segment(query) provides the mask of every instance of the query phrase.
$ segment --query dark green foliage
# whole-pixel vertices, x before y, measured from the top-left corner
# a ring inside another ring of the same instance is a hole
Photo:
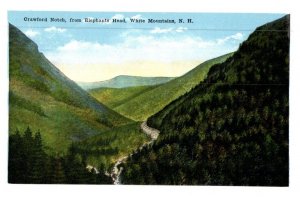
[[[110,145],[111,142],[106,143],[108,144],[103,144],[100,142],[98,142],[94,144],[88,144],[86,145],[82,142],[86,142],[85,141],[77,143],[77,146],[73,145],[73,151],[74,153],[83,155],[88,153],[88,155],[97,157],[101,155],[105,155],[110,156],[116,155],[119,153],[119,149],[117,148],[112,148]],[[114,138],[113,142],[115,140]],[[95,146],[96,145],[98,146]]]
[[[117,127],[112,130],[108,130],[98,135],[92,136],[83,140],[75,142],[72,147],[75,154],[85,159],[89,165],[93,165],[94,166],[100,164],[104,166],[103,168],[110,169],[118,158],[125,156],[144,144],[145,142],[149,141],[148,137],[141,131],[140,126],[140,122],[130,124]]]
[[[100,167],[99,175],[92,172],[88,172],[86,168],[86,164],[84,157],[80,156],[75,153],[73,144],[70,146],[69,151],[66,156],[60,157],[56,157],[50,156],[45,152],[40,132],[37,132],[33,135],[29,127],[25,130],[24,135],[20,135],[19,131],[9,136],[9,159],[8,182],[11,183],[22,183],[26,184],[30,183],[35,184],[58,183],[79,184],[98,184],[111,183],[111,179],[104,175],[104,169]]]
[[[22,137],[19,132],[20,131],[16,131],[16,133],[10,136],[9,141],[9,183],[44,183],[44,171],[42,171],[46,164],[47,164],[46,157],[47,156],[42,147],[42,142],[41,137],[39,131],[33,135],[31,131],[28,127]]]
[[[217,185],[250,185],[273,186],[287,186],[289,175],[289,142],[288,135],[289,125],[288,121],[289,111],[289,17],[287,16],[274,22],[258,28],[240,47],[238,51],[225,62],[211,67],[206,79],[188,93],[171,103],[161,111],[148,120],[149,125],[161,131],[159,137],[152,147],[144,150],[132,156],[125,165],[122,177],[124,183],[142,184]]]

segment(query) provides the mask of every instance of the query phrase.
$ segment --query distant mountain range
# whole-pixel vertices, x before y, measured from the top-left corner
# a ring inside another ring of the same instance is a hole
[[[231,53],[204,62],[197,66],[193,69],[185,74],[172,80],[168,79],[168,82],[163,83],[150,86],[141,86],[141,84],[135,87],[121,88],[118,89],[114,88],[103,88],[93,89],[89,90],[90,94],[96,98],[101,102],[111,108],[123,115],[134,120],[139,120],[137,121],[146,120],[150,116],[156,113],[166,106],[167,104],[189,91],[206,77],[207,73],[211,67],[215,64],[224,62],[224,61],[233,54]]]
[[[110,128],[131,122],[131,121],[110,109],[92,97],[74,82],[68,78],[38,51],[38,46],[13,25],[9,25],[9,129],[11,134],[18,130],[22,131],[29,126],[34,131],[40,130],[43,138],[46,142],[46,145],[56,152],[65,150],[70,142],[82,139],[99,133]]]
[[[165,83],[175,78],[173,77],[150,77],[132,76],[124,75],[120,75],[111,79],[103,81],[95,82],[77,82],[77,84],[86,90],[92,89],[105,87],[106,88],[121,88],[138,86],[155,85]]]

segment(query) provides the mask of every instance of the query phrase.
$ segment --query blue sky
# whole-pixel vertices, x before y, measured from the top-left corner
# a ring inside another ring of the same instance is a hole
[[[39,45],[39,50],[67,76],[76,81],[97,81],[109,79],[118,75],[163,76],[180,76],[204,61],[236,50],[241,42],[247,39],[250,33],[254,31],[256,27],[279,18],[285,14],[239,14],[217,13],[141,13],[127,12],[123,13],[103,12],[38,12],[10,11],[8,14],[9,22],[17,27]],[[69,18],[78,19],[90,18],[125,19],[127,23],[71,23]],[[176,24],[158,23],[147,23],[148,19],[174,19]],[[24,21],[24,17],[32,18],[39,17],[48,17],[48,22],[32,22]],[[51,17],[56,18],[65,18],[67,22],[50,22]],[[145,19],[146,23],[130,23],[132,18],[137,19]],[[184,19],[186,23],[178,23],[178,19]],[[194,23],[187,23],[185,19],[192,19]]]

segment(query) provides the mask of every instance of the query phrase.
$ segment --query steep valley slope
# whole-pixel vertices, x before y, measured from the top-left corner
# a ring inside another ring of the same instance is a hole
[[[204,81],[199,84],[189,92],[172,102],[159,112],[148,119],[149,126],[160,130],[160,134],[152,147],[143,150],[129,158],[123,166],[122,180],[125,184],[218,185],[289,186],[289,15],[257,28],[232,56],[224,62],[211,67]]]
[[[38,46],[19,30],[14,26],[10,24],[9,27],[9,130],[11,134],[17,130],[22,131],[28,127],[35,131],[41,131],[43,139],[51,151],[59,153],[64,152],[70,142],[80,140],[90,136],[95,135],[114,127],[130,123],[131,120],[115,112],[96,100],[56,68],[51,62],[47,60],[43,54],[38,51]]]

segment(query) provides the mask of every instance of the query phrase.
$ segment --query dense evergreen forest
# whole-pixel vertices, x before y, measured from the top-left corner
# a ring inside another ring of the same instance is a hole
[[[191,185],[251,185],[274,186],[287,186],[289,182],[289,63],[289,15],[285,17],[256,29],[245,42],[241,44],[237,52],[223,63],[215,65],[211,68],[205,80],[189,92],[171,103],[158,113],[148,119],[149,126],[159,129],[161,133],[152,147],[146,148],[130,157],[124,165],[124,170],[121,179],[126,184],[168,184]]]
[[[57,154],[57,158],[46,154],[40,131],[33,134],[29,126],[22,134],[18,131],[9,136],[9,162],[8,179],[9,183],[22,183],[45,184],[58,184],[62,183],[73,184],[112,184],[111,178],[104,174],[104,168],[100,168],[98,174],[94,171],[89,172],[86,168],[86,160],[84,155],[79,155],[77,146],[73,143],[69,148],[68,153],[64,155]]]

